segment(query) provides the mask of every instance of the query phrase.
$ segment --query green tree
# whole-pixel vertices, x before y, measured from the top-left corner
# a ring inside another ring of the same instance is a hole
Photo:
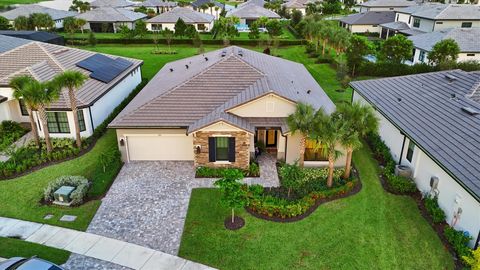
[[[185,32],[187,28],[187,25],[180,17],[175,24],[174,28],[175,30],[175,31],[174,35],[177,36],[181,37],[185,36]]]
[[[332,45],[337,54],[338,55],[346,50],[346,49],[349,45],[351,35],[349,31],[344,28],[336,27],[333,30],[331,40]]]
[[[237,36],[239,36],[239,33],[235,25],[239,23],[240,21],[241,20],[237,17],[233,16],[229,17],[221,17],[216,21],[212,30],[214,39],[218,37],[222,38],[225,42],[229,41],[232,37]]]
[[[453,39],[444,39],[434,45],[432,49],[428,54],[428,58],[430,62],[435,65],[441,65],[450,63],[456,61],[460,52],[460,49],[457,42]]]
[[[413,42],[407,38],[403,35],[396,35],[389,38],[383,42],[379,55],[380,60],[396,64],[400,64],[412,57],[413,47]]]
[[[231,223],[234,223],[235,215],[235,209],[240,208],[246,205],[246,197],[245,191],[241,188],[243,183],[239,182],[243,179],[243,174],[240,170],[236,169],[229,169],[225,171],[224,177],[218,180],[213,184],[218,187],[219,187],[222,192],[222,196],[221,201],[224,206],[231,208]]]
[[[303,16],[301,11],[294,9],[291,13],[290,25],[295,28],[300,22],[301,21]]]
[[[29,19],[31,23],[31,26],[35,29],[46,29],[48,30],[54,28],[55,23],[54,22],[52,18],[49,14],[41,13],[34,13],[30,15]]]
[[[29,30],[31,29],[30,22],[28,18],[24,16],[18,16],[18,17],[14,19],[14,26],[15,30]]]
[[[347,63],[354,77],[356,68],[364,61],[364,57],[371,53],[373,49],[371,42],[365,37],[357,35],[352,35],[350,39],[349,45],[346,52]]]
[[[185,30],[185,36],[189,37],[187,38],[193,38],[191,39],[195,38],[198,33],[194,25],[190,24],[188,25],[187,26]]]
[[[139,20],[135,22],[135,35],[141,38],[145,37],[146,36],[148,32],[145,21],[141,20]]]
[[[92,32],[89,33],[88,42],[90,46],[96,46],[97,44],[97,40],[94,33]]]
[[[129,28],[125,25],[121,25],[118,32],[125,41],[127,44],[128,40],[130,40],[134,38],[136,34],[135,31]]]
[[[315,112],[314,108],[310,105],[303,103],[297,103],[296,107],[295,112],[287,117],[287,123],[290,131],[294,134],[299,132],[301,136],[300,142],[299,161],[299,166],[302,167],[304,166],[304,158],[306,142],[307,138],[313,130],[313,123],[315,119]]]
[[[272,19],[267,22],[265,26],[269,35],[272,37],[278,37],[282,35],[283,33],[283,27],[282,23],[278,20],[276,19]]]
[[[249,29],[250,30],[248,34],[248,35],[250,39],[258,39],[260,38],[260,34],[259,27],[257,22],[254,22],[250,24]]]
[[[336,0],[327,0],[322,2],[321,7],[322,14],[340,14],[342,9],[342,5],[340,1]]]
[[[84,29],[83,29],[87,22],[86,20],[80,18],[76,18],[75,20],[75,24],[78,30],[79,29],[82,33],[82,34],[84,33]]]
[[[64,31],[68,34],[72,35],[76,32],[78,28],[78,24],[76,22],[76,18],[72,17],[68,17],[66,18],[65,18],[63,23],[64,29]]]
[[[174,34],[173,31],[169,30],[170,29],[166,29],[162,31],[161,32],[162,36],[164,37],[168,46],[169,53],[171,50],[171,42],[173,38]]]
[[[59,74],[54,78],[53,82],[56,83],[59,88],[68,88],[68,94],[70,103],[70,107],[73,114],[74,126],[75,126],[76,142],[78,148],[81,149],[81,143],[80,128],[78,120],[78,112],[76,92],[83,86],[86,81],[87,81],[88,77],[82,73],[78,71],[67,70]]]
[[[10,24],[9,20],[2,16],[0,16],[0,30],[9,30],[10,28]]]
[[[283,186],[288,189],[287,196],[287,197],[291,197],[290,196],[292,188],[294,190],[300,186],[304,175],[303,172],[298,165],[297,161],[296,160],[294,164],[287,164],[283,165],[280,169],[279,174],[281,176],[282,186]]]
[[[33,98],[35,93],[28,92],[33,89],[26,87],[29,83],[30,85],[34,79],[29,76],[24,75],[22,76],[14,77],[10,82],[10,86],[13,90],[13,94],[14,98],[18,100],[22,99],[25,104],[26,108],[28,112],[31,128],[34,139],[37,146],[40,147],[40,141],[37,126],[32,112],[35,110],[35,103]]]

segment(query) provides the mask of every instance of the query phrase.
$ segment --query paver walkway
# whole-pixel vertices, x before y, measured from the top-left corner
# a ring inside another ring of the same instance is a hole
[[[0,237],[16,237],[27,241],[36,243],[69,251],[78,254],[112,263],[133,269],[150,270],[205,270],[213,268],[193,262],[152,249],[126,242],[94,234],[43,224],[32,222],[0,217]]]
[[[277,160],[274,154],[262,153],[257,159],[258,163],[260,167],[260,177],[254,178],[246,178],[244,179],[247,184],[259,184],[265,187],[276,187],[280,185],[277,171],[276,164]]]

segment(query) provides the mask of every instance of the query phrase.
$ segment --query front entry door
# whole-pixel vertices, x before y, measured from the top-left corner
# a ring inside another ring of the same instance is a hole
[[[267,130],[266,146],[269,147],[276,147],[277,145],[277,130]]]

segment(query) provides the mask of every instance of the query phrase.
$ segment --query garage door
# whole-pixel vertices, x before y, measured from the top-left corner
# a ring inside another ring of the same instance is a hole
[[[127,139],[129,160],[133,161],[150,160],[193,160],[193,137],[191,136],[168,134],[170,135],[156,136],[128,136]]]

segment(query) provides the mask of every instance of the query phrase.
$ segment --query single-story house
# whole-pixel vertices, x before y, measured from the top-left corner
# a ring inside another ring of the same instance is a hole
[[[20,38],[36,41],[59,45],[65,45],[65,42],[63,36],[50,32],[42,31],[33,31],[23,30],[19,31],[9,30],[0,30],[0,35],[2,35]]]
[[[473,60],[480,61],[480,28],[455,28],[453,29],[445,29],[437,31],[408,37],[413,43],[415,51],[414,52],[413,64],[418,63],[428,63],[429,61],[427,56],[435,44],[446,39],[454,39],[459,46],[460,50],[457,61],[459,62],[464,61]]]
[[[115,8],[126,8],[134,6],[134,3],[126,0],[95,0],[89,3],[92,8],[112,7]]]
[[[358,5],[360,8],[360,12],[377,11],[393,11],[408,7],[417,5],[417,1],[407,0],[369,0]]]
[[[191,57],[166,64],[122,112],[110,123],[109,127],[116,129],[119,148],[124,162],[150,160],[177,160],[194,161],[195,166],[226,167],[247,168],[254,152],[255,142],[262,142],[270,153],[276,153],[278,159],[291,163],[299,159],[301,134],[290,132],[285,119],[295,111],[297,102],[309,103],[316,109],[323,108],[328,114],[336,110],[333,103],[302,64],[234,46],[226,48]],[[307,142],[305,161],[306,166],[323,166],[328,164],[321,151],[315,149],[311,142]],[[345,159],[343,155],[337,162],[336,166],[344,166]]]
[[[50,15],[55,24],[55,29],[59,29],[63,28],[63,23],[64,19],[68,17],[72,17],[78,14],[77,12],[60,10],[46,7],[40,5],[32,4],[27,5],[22,5],[14,9],[1,13],[0,12],[0,16],[4,17],[10,21],[10,24],[14,25],[14,20],[18,17],[23,16],[28,17],[34,13],[42,13]]]
[[[25,105],[22,100],[18,100],[13,97],[13,91],[9,85],[12,78],[21,75],[29,75],[41,81],[50,80],[57,74],[65,70],[74,70],[82,72],[89,77],[85,84],[76,92],[78,107],[78,116],[82,137],[88,137],[92,135],[95,128],[103,122],[113,110],[141,81],[141,69],[142,61],[133,59],[102,54],[84,50],[17,38],[0,35],[0,97],[0,121],[9,120],[20,122],[29,122],[29,117]],[[49,130],[52,137],[75,137],[75,127],[69,101],[67,90],[65,89],[58,100],[49,105],[47,109]],[[41,136],[43,136],[39,118],[34,110],[34,117]]]
[[[78,15],[76,17],[86,20],[88,23],[84,27],[84,29],[93,31],[94,32],[112,32],[116,33],[120,28],[122,26],[126,26],[130,29],[134,29],[136,21],[141,20],[147,17],[147,15],[142,13],[129,10],[121,8],[105,7],[100,7],[102,8],[97,8]]]
[[[340,25],[348,30],[352,33],[380,33],[381,29],[380,25],[383,24],[395,21],[395,11],[367,11],[369,12],[358,13],[349,15],[339,19]]]
[[[288,10],[286,11],[292,12],[293,10],[297,10],[301,12],[303,14],[301,15],[306,15],[307,4],[315,2],[316,1],[310,0],[290,0],[281,5],[283,6]]]
[[[145,7],[148,9],[152,9],[158,14],[168,11],[178,6],[177,2],[172,1],[156,0],[147,0],[145,1],[136,3],[135,6],[138,7]]]
[[[198,11],[212,15],[217,19],[220,17],[220,13],[226,8],[226,4],[222,3],[212,0],[197,0],[195,1],[190,3],[190,6],[193,10]],[[212,7],[208,7],[206,10],[202,9],[202,6],[207,5],[209,5],[211,2],[214,6]]]
[[[375,110],[380,120],[379,134],[389,148],[394,160],[400,165],[407,166],[412,172],[412,176],[419,190],[423,193],[438,196],[438,202],[446,215],[446,222],[457,229],[467,231],[473,239],[470,243],[470,247],[478,247],[480,239],[480,90],[480,73],[451,70],[421,74],[352,82],[351,85],[354,90],[353,101],[371,105]]]
[[[266,17],[270,19],[279,19],[281,18],[278,14],[271,10],[264,8],[264,0],[250,0],[241,4],[236,8],[227,12],[226,17],[234,16],[240,18],[240,25],[249,25],[261,17]]]
[[[181,18],[185,23],[190,25],[194,25],[197,31],[204,32],[208,32],[213,28],[215,16],[209,14],[203,13],[184,7],[177,7],[169,11],[162,13],[146,21],[147,29],[151,31],[159,31],[167,29],[174,31],[175,29],[175,23]]]

